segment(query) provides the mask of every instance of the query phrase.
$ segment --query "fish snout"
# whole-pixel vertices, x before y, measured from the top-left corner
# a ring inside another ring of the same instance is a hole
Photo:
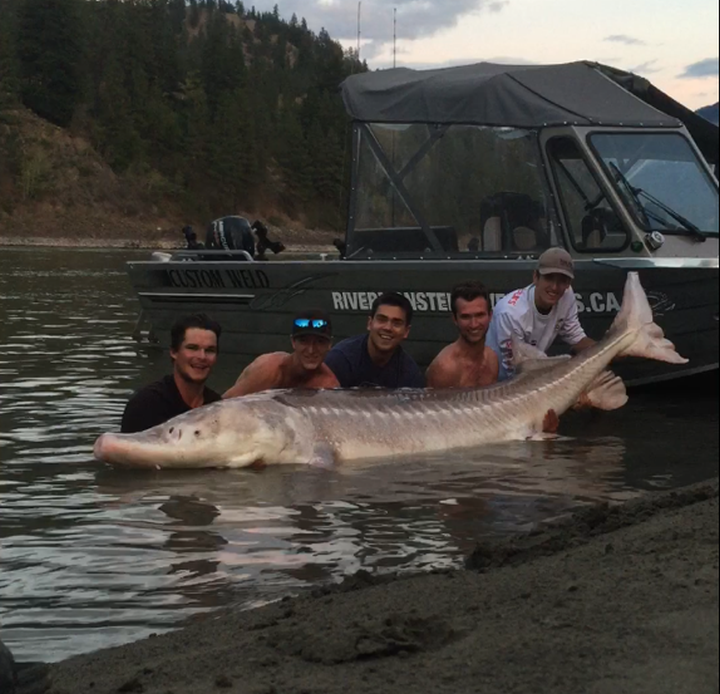
[[[94,458],[100,461],[106,461],[109,453],[110,445],[110,439],[112,435],[104,432],[96,441],[93,448],[93,452]]]
[[[101,455],[102,449],[102,441],[104,434],[99,437],[96,440],[93,447],[93,457],[97,460],[99,460]]]
[[[158,432],[157,434],[163,444],[175,446],[190,446],[198,443],[203,440],[207,439],[208,427],[201,422],[197,421],[187,422],[177,423],[171,422]]]

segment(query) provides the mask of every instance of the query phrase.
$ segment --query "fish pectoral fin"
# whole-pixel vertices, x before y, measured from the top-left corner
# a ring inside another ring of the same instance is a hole
[[[588,407],[604,410],[610,410],[617,409],[626,404],[628,397],[624,383],[621,378],[609,370],[604,370],[590,384],[586,390],[581,393],[573,409],[580,409]]]
[[[559,417],[554,409],[548,409],[544,415],[542,422],[539,426],[533,426],[529,427],[525,437],[527,441],[537,441],[550,440],[558,438]]]
[[[336,457],[334,450],[328,443],[319,443],[314,446],[312,455],[309,461],[309,465],[326,469],[331,469],[335,467]]]

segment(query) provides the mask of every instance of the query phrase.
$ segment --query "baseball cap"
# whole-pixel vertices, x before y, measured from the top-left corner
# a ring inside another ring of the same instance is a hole
[[[332,338],[332,328],[329,316],[323,311],[316,309],[311,309],[300,312],[294,316],[292,325],[291,336],[294,337],[304,335],[318,335],[327,338],[328,340]]]
[[[573,260],[569,253],[564,249],[559,247],[553,247],[544,251],[539,257],[537,267],[537,271],[542,275],[557,273],[565,275],[574,280],[574,265]]]

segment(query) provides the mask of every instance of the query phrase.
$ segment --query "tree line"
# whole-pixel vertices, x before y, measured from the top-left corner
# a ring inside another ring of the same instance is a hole
[[[301,18],[281,19],[278,8],[264,13],[218,0],[0,0],[0,117],[19,102],[51,123],[88,137],[97,151],[116,172],[142,175],[153,172],[159,195],[181,204],[188,214],[214,216],[270,205],[294,217],[302,216],[312,225],[340,228],[344,222],[347,192],[349,125],[337,87],[347,75],[368,69],[351,50],[346,52],[324,29],[315,35]]]

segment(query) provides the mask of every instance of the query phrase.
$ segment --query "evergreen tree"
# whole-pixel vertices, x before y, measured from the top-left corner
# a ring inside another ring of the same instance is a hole
[[[216,215],[251,204],[259,198],[284,211],[341,227],[340,202],[347,194],[348,167],[343,166],[349,141],[348,123],[337,87],[348,74],[368,69],[322,30],[317,37],[296,14],[287,22],[281,18],[279,6],[261,14],[239,1],[233,5],[227,0],[187,0],[150,0],[0,0],[0,115],[4,104],[12,105],[15,94],[40,115],[62,126],[72,122],[77,133],[85,132],[108,163],[119,171],[159,173],[155,180],[172,181],[178,188],[177,200],[195,215]],[[7,144],[0,141],[0,160],[6,168],[11,158]]]
[[[183,146],[185,153],[185,172],[189,180],[199,178],[207,165],[207,142],[210,125],[210,113],[206,94],[198,73],[191,73],[187,78],[183,86],[184,98],[184,108],[183,117],[184,131]]]
[[[5,19],[0,25],[0,121],[3,111],[16,105],[19,89],[17,59],[16,61],[14,9],[8,2],[0,2],[0,13]]]
[[[189,0],[189,23],[192,28],[197,28],[199,24],[200,18],[200,11],[197,0]]]
[[[285,203],[305,203],[312,197],[313,165],[312,158],[307,145],[304,133],[295,109],[287,107],[281,115],[280,126],[280,135],[276,142],[276,158],[282,170],[287,195]]]
[[[80,66],[83,60],[84,45],[76,0],[27,0],[20,6],[19,15],[17,51],[20,65],[21,93],[23,102],[39,115],[58,125],[68,125],[82,96]]]

